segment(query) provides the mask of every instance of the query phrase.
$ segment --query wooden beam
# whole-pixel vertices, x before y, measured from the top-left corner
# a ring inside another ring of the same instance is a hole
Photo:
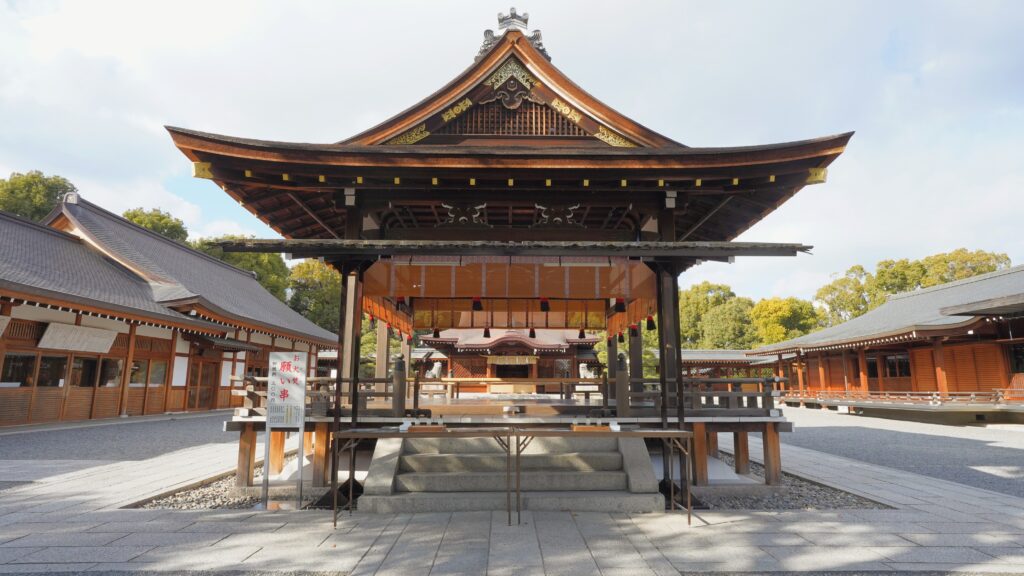
[[[720,210],[726,206],[732,200],[733,196],[728,196],[719,201],[715,207],[705,213],[698,221],[685,231],[682,235],[677,238],[678,241],[684,241],[688,238]]]
[[[287,196],[327,232],[336,239],[341,239],[341,236],[330,226],[302,200],[294,193],[289,192]]]

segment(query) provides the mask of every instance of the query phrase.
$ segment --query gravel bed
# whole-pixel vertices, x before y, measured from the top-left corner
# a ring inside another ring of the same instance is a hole
[[[239,493],[235,487],[236,474],[232,474],[212,483],[178,492],[149,502],[139,508],[150,509],[204,510],[209,509],[250,509],[261,502],[260,496],[251,496]],[[258,464],[255,468],[254,485],[259,486],[262,481],[263,464]],[[285,464],[294,460],[296,456],[292,455],[285,459]]]
[[[818,484],[784,472],[782,476],[782,484],[786,489],[779,494],[769,493],[747,496],[721,495],[703,495],[701,501],[711,509],[746,510],[824,510],[847,509],[888,509],[892,507],[838,489]],[[751,460],[750,465],[751,476],[763,480],[765,467]],[[732,455],[720,452],[720,459],[732,467],[734,463]]]

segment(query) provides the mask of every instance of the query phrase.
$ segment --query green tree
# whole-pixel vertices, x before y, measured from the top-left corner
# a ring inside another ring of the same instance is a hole
[[[0,179],[0,209],[34,221],[39,221],[44,217],[58,204],[65,194],[78,191],[72,183],[60,176],[47,176],[39,171],[31,171],[25,174],[19,173],[12,173],[8,179]]]
[[[137,225],[159,234],[176,242],[186,243],[188,235],[187,229],[183,221],[158,208],[147,210],[140,207],[128,210],[123,213],[123,217]]]
[[[702,333],[702,322],[705,314],[713,308],[723,304],[736,296],[729,286],[720,284],[715,284],[705,281],[680,291],[679,298],[680,338],[681,348],[692,349],[701,347]]]
[[[255,273],[257,279],[263,287],[280,300],[285,301],[288,284],[289,272],[288,268],[280,254],[225,252],[216,244],[221,241],[244,239],[240,235],[226,235],[221,237],[200,239],[193,243],[192,247],[241,269],[249,270]]]
[[[751,299],[743,297],[734,297],[721,304],[710,309],[704,314],[701,323],[701,333],[700,348],[713,349],[749,349],[756,345],[758,340],[757,332],[751,322],[750,314],[755,304]]]
[[[925,288],[1011,267],[1011,261],[1007,254],[1003,253],[988,252],[981,250],[969,251],[963,247],[948,253],[941,253],[926,257],[920,261],[924,269],[924,273],[920,281],[921,287]]]
[[[776,297],[763,299],[753,306],[750,312],[750,319],[755,329],[760,345],[772,344],[800,336],[813,331],[818,325],[819,320],[817,312],[811,302],[793,297],[783,298]]]
[[[870,300],[866,284],[870,280],[871,276],[861,265],[855,265],[848,269],[845,274],[822,287],[816,292],[815,301],[820,307],[824,322],[828,325],[835,325],[861,315],[869,309]]]
[[[290,270],[288,279],[289,295],[287,303],[294,310],[324,329],[337,333],[339,329],[338,323],[339,319],[341,276],[336,270],[318,260],[310,260],[299,263]]]

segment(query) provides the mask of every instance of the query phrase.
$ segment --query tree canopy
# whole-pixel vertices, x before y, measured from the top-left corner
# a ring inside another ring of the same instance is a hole
[[[339,329],[340,296],[341,276],[336,270],[318,260],[309,259],[299,263],[291,269],[288,279],[289,293],[288,306],[324,329],[337,333]]]
[[[183,244],[187,242],[188,232],[183,221],[158,208],[147,210],[140,207],[125,211],[122,216],[137,225],[157,233],[169,239]]]
[[[858,264],[847,270],[845,274],[819,289],[814,298],[827,325],[834,325],[858,316],[883,304],[889,295],[921,289],[1007,268],[1012,264],[1007,254],[960,248],[947,253],[939,253],[917,260],[902,259],[896,260],[889,259],[878,262],[874,274]]]
[[[727,302],[736,296],[729,286],[721,284],[715,284],[705,281],[680,291],[679,300],[680,332],[681,347],[685,349],[694,349],[704,347],[702,331],[702,324],[703,318],[710,310]]]
[[[241,240],[243,236],[233,235],[225,235],[220,237],[199,239],[191,245],[196,249],[239,268],[252,271],[256,274],[257,279],[263,287],[280,300],[286,301],[286,292],[289,280],[289,270],[280,254],[258,253],[245,253],[225,252],[215,244],[225,240]]]
[[[47,176],[39,171],[31,171],[26,173],[12,173],[8,179],[0,179],[0,209],[34,221],[39,221],[49,213],[67,193],[76,192],[77,188],[65,178],[58,176]]]
[[[734,297],[719,305],[711,308],[704,315],[701,322],[701,334],[700,347],[706,349],[749,349],[759,344],[757,332],[750,320],[750,315],[754,305],[751,299],[744,297]]]
[[[774,297],[761,300],[752,307],[749,315],[757,336],[758,342],[762,345],[772,344],[800,336],[815,330],[819,324],[818,314],[811,302],[793,297],[784,298]]]

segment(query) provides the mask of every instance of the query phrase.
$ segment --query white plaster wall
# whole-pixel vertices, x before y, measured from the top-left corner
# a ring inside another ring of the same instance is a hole
[[[250,341],[253,343],[270,346],[273,342],[271,337],[265,334],[256,333],[252,333]]]
[[[92,316],[82,315],[82,325],[87,326],[115,331],[121,333],[125,333],[129,332],[129,327],[127,323],[115,320],[104,318],[100,318]]]
[[[74,313],[37,307],[28,305],[13,306],[11,318],[47,322],[54,322],[70,324],[74,324],[76,316]]]
[[[141,325],[137,327],[136,334],[140,336],[162,339],[172,339],[173,331],[169,329],[151,326]]]

